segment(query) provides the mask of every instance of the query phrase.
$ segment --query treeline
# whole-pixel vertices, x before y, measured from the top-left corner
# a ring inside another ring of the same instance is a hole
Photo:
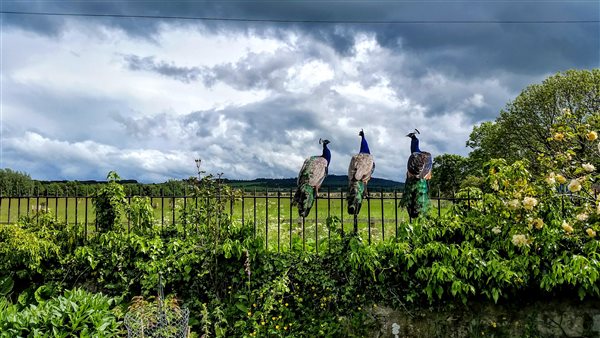
[[[486,173],[482,172],[484,163],[496,158],[504,159],[509,163],[519,160],[526,162],[528,171],[537,176],[545,176],[543,163],[550,161],[569,163],[571,155],[583,158],[596,168],[600,168],[600,149],[594,148],[589,140],[597,135],[600,129],[600,68],[590,70],[572,70],[556,74],[546,79],[540,84],[533,84],[524,89],[513,101],[509,102],[494,121],[484,122],[474,127],[466,144],[472,150],[467,157],[450,154],[439,155],[434,158],[433,175],[430,183],[433,194],[451,195],[464,187],[481,187]],[[566,142],[572,147],[568,152],[560,151]],[[558,140],[562,143],[553,142]]]
[[[235,188],[251,190],[255,189],[259,191],[266,189],[294,189],[297,185],[297,178],[272,179],[270,178],[258,178],[251,180],[233,180],[225,179],[224,182],[229,185]],[[321,189],[323,191],[327,189],[336,190],[348,188],[348,179],[347,175],[328,175],[323,182]],[[395,181],[373,177],[369,183],[369,187],[378,191],[382,189],[386,191],[400,190],[403,189],[404,183]]]
[[[38,195],[43,196],[89,196],[93,194],[104,185],[106,181],[87,180],[83,181],[42,181],[32,179],[29,174],[9,169],[0,169],[0,193],[5,196],[9,195],[14,196]],[[135,180],[121,180],[117,181],[124,187],[126,195],[158,196],[182,196],[191,192],[193,182],[185,180],[170,180],[166,182],[149,184],[140,183]],[[253,190],[262,191],[266,189],[294,189],[296,185],[296,178],[273,179],[261,178],[250,180],[234,180],[223,178],[222,183],[237,189]],[[378,178],[373,178],[370,183],[370,187],[378,191],[382,189],[386,191],[401,190],[404,183]],[[345,189],[348,181],[346,175],[329,175],[323,183],[322,188],[334,190]]]
[[[13,170],[8,169],[0,169],[0,194],[4,196],[34,196],[38,195],[43,196],[88,196],[93,194],[107,183],[104,181],[89,180],[81,181],[44,181],[32,179],[28,173]],[[135,180],[118,180],[124,187],[126,195],[162,196],[181,195],[190,190],[190,183],[186,180],[170,180],[164,183],[148,184],[140,183]]]

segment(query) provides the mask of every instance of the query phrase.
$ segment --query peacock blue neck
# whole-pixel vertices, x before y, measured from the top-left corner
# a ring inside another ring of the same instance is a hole
[[[413,135],[411,138],[411,153],[417,152],[421,152],[419,148],[419,141],[417,137]]]
[[[361,136],[362,140],[361,141],[360,151],[358,152],[363,153],[370,154],[370,150],[369,149],[368,144],[364,136]]]
[[[327,161],[327,165],[329,165],[331,158],[331,153],[329,149],[328,149],[326,144],[324,145],[323,146],[323,152],[321,156],[325,158]]]

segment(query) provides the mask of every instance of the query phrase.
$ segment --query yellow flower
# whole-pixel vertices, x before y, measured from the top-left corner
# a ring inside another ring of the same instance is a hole
[[[280,328],[279,324],[278,326],[277,324],[275,328],[277,329],[275,330],[277,330],[281,329]]]
[[[569,183],[568,188],[571,192],[577,192],[581,190],[582,188],[581,183],[576,179],[574,179]]]
[[[564,231],[568,233],[572,233],[573,232],[573,228],[564,220],[563,219],[562,227]]]
[[[537,218],[532,221],[532,225],[537,229],[539,230],[543,228],[544,223],[542,219],[541,218]]]
[[[507,204],[510,210],[511,209],[515,210],[518,209],[520,206],[520,201],[516,199],[515,199],[508,201]]]
[[[597,139],[598,137],[597,133],[594,131],[590,131],[586,136],[587,140],[589,141],[593,141]]]
[[[261,321],[261,325],[264,326],[265,324],[265,322],[263,321]]]
[[[595,170],[595,166],[594,165],[589,163],[586,163],[582,165],[583,169],[588,172],[593,172]]]
[[[516,246],[520,247],[523,246],[527,246],[529,243],[529,241],[526,235],[522,234],[514,234],[512,238],[512,243]]]
[[[289,305],[286,301],[285,306],[287,307]]]
[[[250,312],[247,313],[248,317],[252,316],[252,312],[248,311]]]
[[[560,174],[559,174],[555,176],[556,180],[559,184],[563,184],[566,183],[566,178]]]
[[[587,233],[589,237],[594,238],[596,235],[596,231],[592,230],[594,229],[589,228],[586,230],[586,234]]]
[[[533,209],[538,203],[537,199],[536,199],[532,197],[525,197],[523,200],[523,205],[524,209],[529,210],[533,210]]]
[[[253,307],[257,308],[255,307],[257,307],[256,303],[253,303]]]
[[[581,221],[582,222],[586,221],[588,218],[589,217],[587,213],[581,213],[576,216],[577,220]]]
[[[555,141],[560,141],[564,140],[564,136],[565,137],[563,133],[555,133],[553,137]]]
[[[284,326],[284,330],[287,330],[288,328],[288,326]]]
[[[551,172],[545,180],[550,185],[552,185],[556,183],[556,178],[555,173]]]

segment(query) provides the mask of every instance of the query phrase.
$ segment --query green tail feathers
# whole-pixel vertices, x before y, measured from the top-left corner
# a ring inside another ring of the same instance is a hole
[[[358,181],[350,185],[347,197],[348,213],[352,215],[359,214],[365,190],[365,185],[362,181]]]
[[[408,177],[405,183],[404,192],[401,199],[401,205],[405,206],[411,218],[417,218],[419,215],[428,211],[430,204],[428,193],[428,189],[427,180],[416,178]]]
[[[303,184],[302,186],[298,188],[294,196],[293,203],[298,206],[298,210],[299,216],[304,217],[308,216],[313,205],[315,199],[315,195],[316,191],[313,187],[307,184]]]

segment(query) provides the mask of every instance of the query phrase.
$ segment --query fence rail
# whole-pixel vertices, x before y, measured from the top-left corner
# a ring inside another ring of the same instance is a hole
[[[266,246],[279,250],[292,247],[295,241],[300,241],[305,249],[307,240],[318,251],[319,243],[331,237],[331,230],[326,225],[328,217],[337,217],[342,231],[347,232],[356,230],[369,241],[386,239],[397,235],[399,226],[411,221],[404,208],[397,208],[402,192],[372,188],[364,201],[360,212],[356,219],[346,212],[346,191],[329,189],[321,190],[309,215],[304,219],[298,216],[297,211],[292,207],[293,189],[242,190],[239,196],[213,196],[207,200],[228,199],[228,205],[223,212],[227,213],[232,221],[253,225],[254,236],[264,236]],[[23,216],[30,217],[35,215],[37,211],[50,211],[56,222],[83,225],[85,237],[97,230],[96,211],[92,206],[92,195],[68,196],[39,194],[33,195],[11,196],[0,196],[0,223],[13,223]],[[185,193],[181,195],[164,195],[156,197],[149,196],[154,212],[154,220],[162,226],[175,224],[182,212],[180,207],[198,203],[198,199]],[[470,208],[472,203],[480,199],[469,196],[465,198],[446,198],[439,196],[432,196],[430,213],[439,216],[453,209],[449,207],[458,202],[466,203],[466,207]],[[129,231],[130,220],[125,218],[121,220]],[[133,196],[129,195],[125,198],[130,203]]]

